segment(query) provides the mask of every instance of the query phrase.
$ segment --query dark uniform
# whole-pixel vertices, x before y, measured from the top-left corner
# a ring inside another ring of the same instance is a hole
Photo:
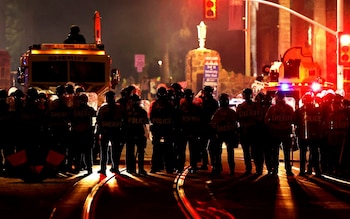
[[[264,160],[268,173],[272,173],[273,166],[271,162],[272,158],[272,148],[270,144],[270,133],[267,126],[264,121],[264,118],[268,109],[271,105],[271,97],[262,93],[258,93],[255,98],[255,101],[258,107],[260,114],[257,118],[257,131],[254,135],[254,137],[258,140],[256,149],[259,149],[253,154],[255,166],[259,166],[259,167],[262,171]]]
[[[94,108],[90,107],[87,103],[88,99],[87,95],[83,94],[78,96],[79,102],[73,109],[73,116],[71,124],[72,128],[72,139],[73,143],[71,152],[74,159],[73,161],[75,168],[75,172],[79,172],[82,168],[82,163],[84,162],[86,166],[85,167],[88,173],[92,173],[92,150],[94,139],[93,140],[94,132],[94,127],[92,123],[92,117],[96,116],[96,112]]]
[[[149,122],[147,111],[140,106],[141,99],[138,95],[134,94],[129,98],[131,98],[132,104],[131,108],[127,110],[126,115],[125,131],[126,143],[126,166],[127,172],[132,173],[136,173],[136,162],[135,145],[137,149],[138,169],[138,174],[148,174],[144,169],[144,157],[145,149],[147,145],[147,133],[146,129]]]
[[[98,127],[98,133],[100,136],[100,164],[101,168],[98,172],[102,174],[106,174],[106,171],[108,148],[109,143],[111,143],[112,151],[111,149],[112,157],[112,168],[110,172],[119,173],[119,167],[120,159],[123,148],[123,141],[122,130],[124,118],[123,109],[120,104],[115,103],[115,94],[113,91],[109,91],[105,94],[106,98],[106,103],[100,106],[97,112],[96,124]]]
[[[331,104],[330,109],[325,119],[325,133],[327,140],[327,144],[328,146],[326,150],[329,157],[327,171],[331,174],[340,175],[344,174],[344,169],[342,165],[344,157],[343,155],[344,149],[346,145],[347,136],[349,132],[350,122],[349,111],[345,108],[343,104],[342,97],[336,95]]]
[[[174,149],[174,157],[173,159],[175,163],[174,164],[176,171],[179,172],[183,171],[183,167],[184,163],[179,165],[179,156],[182,152],[182,141],[181,136],[182,138],[181,125],[181,120],[180,113],[181,115],[180,108],[180,102],[184,95],[183,89],[179,83],[173,83],[171,86],[171,90],[168,91],[168,94],[169,100],[172,104],[173,108],[174,108],[175,126],[172,136],[173,136],[172,140],[172,144]]]
[[[308,169],[308,173],[310,173],[313,167],[317,176],[320,176],[321,174],[319,159],[319,150],[321,142],[321,137],[323,133],[323,122],[321,114],[321,109],[315,106],[314,99],[311,94],[307,94],[302,97],[303,106],[296,110],[295,114],[296,120],[295,124],[296,126],[296,133],[299,141],[300,155],[300,171],[299,175],[305,175],[306,160],[307,160],[306,156],[308,149],[310,154],[309,159]]]
[[[180,120],[181,134],[180,141],[178,145],[177,155],[178,159],[177,162],[177,166],[178,170],[183,170],[186,159],[186,155],[185,155],[187,143],[188,143],[189,147],[190,158],[191,172],[195,173],[197,169],[197,164],[199,152],[200,142],[200,137],[202,125],[202,110],[200,105],[193,103],[194,95],[191,89],[186,89],[184,92],[184,97],[181,101],[179,110],[180,114]]]
[[[238,119],[237,114],[234,110],[229,107],[229,97],[226,93],[222,93],[219,98],[220,106],[213,116],[210,123],[213,128],[215,133],[215,138],[210,139],[209,147],[209,151],[211,162],[213,166],[212,173],[217,174],[221,173],[222,169],[222,163],[221,159],[222,149],[222,144],[225,143],[227,150],[227,157],[231,176],[233,175],[235,170],[234,149],[238,147],[237,125]]]
[[[259,106],[259,105],[252,101],[252,93],[253,95],[252,89],[246,88],[243,92],[243,96],[245,100],[244,102],[238,105],[236,111],[238,116],[239,126],[239,131],[240,143],[242,147],[244,156],[245,168],[245,175],[251,174],[252,168],[251,160],[252,156],[251,153],[256,156],[253,156],[256,167],[256,173],[261,176],[262,172],[262,162],[263,164],[262,155],[262,146],[260,141],[258,143],[259,139],[252,137],[255,133],[259,132],[257,124],[260,117],[261,117],[262,111]]]
[[[276,91],[276,104],[271,106],[268,110],[265,116],[265,122],[269,129],[271,138],[272,150],[272,161],[273,167],[272,174],[278,174],[279,158],[279,149],[281,144],[282,144],[284,155],[284,159],[286,174],[289,176],[293,176],[292,168],[291,164],[290,155],[292,143],[291,135],[292,133],[292,125],[294,121],[294,112],[293,108],[284,101],[285,94],[281,91]]]
[[[72,166],[71,165],[72,160],[69,152],[70,148],[70,124],[72,113],[71,109],[67,106],[65,96],[65,88],[62,84],[56,87],[56,93],[59,98],[52,101],[49,106],[48,123],[48,127],[49,141],[52,142],[52,149],[60,154],[65,155],[66,161],[60,165],[60,171],[71,171]]]
[[[200,157],[202,161],[202,164],[201,169],[207,170],[208,168],[208,151],[207,153],[208,148],[208,144],[210,140],[210,139],[214,137],[212,127],[210,126],[210,122],[212,117],[215,112],[219,107],[219,102],[214,98],[213,93],[214,89],[210,86],[205,86],[203,89],[203,95],[201,96],[202,102],[203,124],[202,132],[200,138],[201,142],[200,147]]]
[[[321,170],[323,173],[327,173],[331,171],[331,169],[329,169],[330,158],[329,149],[330,146],[328,144],[326,135],[323,135],[322,138],[320,149],[320,153],[321,157],[320,158]],[[333,92],[328,93],[322,97],[322,100],[320,106],[322,114],[322,120],[325,121],[331,111],[331,105],[334,99],[335,95]],[[324,129],[325,133],[328,128],[327,127],[325,123]]]
[[[85,44],[86,42],[86,40],[84,36],[79,33],[80,32],[80,28],[76,25],[72,25],[70,28],[70,32],[67,37],[64,41],[65,44]]]
[[[151,103],[150,110],[150,118],[151,124],[150,128],[152,135],[152,141],[153,147],[151,172],[154,173],[163,170],[165,165],[166,173],[173,173],[174,169],[174,151],[172,141],[175,120],[174,113],[174,109],[168,98],[168,94],[166,88],[162,87],[157,90],[157,99]]]
[[[42,165],[45,160],[44,151],[41,150],[43,145],[43,125],[45,120],[45,116],[39,108],[39,104],[38,103],[39,97],[38,93],[36,89],[32,87],[28,89],[24,107],[19,112],[20,127],[19,125],[18,127],[20,130],[21,135],[20,142],[17,149],[22,149],[26,150],[28,161],[30,165]]]
[[[13,130],[14,130],[13,123],[14,116],[14,112],[10,112],[9,107],[10,107],[8,103],[7,102],[7,94],[6,90],[0,89],[0,131],[2,138],[1,136],[0,147],[0,174],[4,173],[5,171],[9,171],[10,167],[11,168],[8,162],[8,161],[4,159],[9,155],[14,153],[14,147],[13,142],[10,137]]]

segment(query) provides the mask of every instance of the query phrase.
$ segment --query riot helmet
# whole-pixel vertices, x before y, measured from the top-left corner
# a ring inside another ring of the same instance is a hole
[[[158,88],[157,92],[157,96],[159,99],[163,99],[167,97],[167,91],[165,87],[161,87],[159,88]]]
[[[83,106],[84,105],[88,103],[88,96],[85,94],[81,94],[79,97],[80,102]]]
[[[245,88],[242,93],[244,99],[247,100],[251,100],[252,98],[253,92],[251,88]]]
[[[6,90],[2,89],[0,89],[0,100],[6,100],[7,96],[7,94]]]
[[[75,93],[77,94],[81,94],[79,93],[85,92],[84,88],[80,86],[78,86],[77,88],[76,86]]]
[[[14,91],[11,95],[16,99],[22,99],[24,96],[24,94],[22,90],[17,89],[17,90]]]
[[[325,92],[325,94],[322,99],[323,101],[323,103],[328,104],[329,104],[333,101],[335,97],[335,93],[330,91],[326,91],[328,92]]]
[[[72,84],[67,84],[65,87],[67,95],[68,94],[74,94],[74,88]]]
[[[314,103],[314,98],[312,94],[308,93],[306,93],[302,98],[302,104],[307,106],[309,105],[313,105]]]
[[[255,102],[259,103],[263,103],[265,98],[265,95],[261,92],[260,92],[255,96],[255,100],[254,98]]]
[[[127,92],[128,94],[127,90],[126,86],[124,89],[123,87],[120,93],[120,94],[122,98],[126,98],[127,96]]]
[[[225,93],[222,93],[219,97],[220,108],[221,107],[228,107],[229,105],[229,95]]]
[[[214,90],[214,88],[210,86],[205,86],[203,89],[203,90],[206,96],[207,95],[212,95]]]
[[[141,99],[139,95],[135,94],[131,95],[131,100],[133,105],[140,105]]]
[[[30,100],[34,100],[38,99],[39,94],[38,93],[37,89],[36,89],[33,87],[29,87],[27,91],[27,98]]]
[[[70,33],[73,34],[77,34],[81,31],[80,30],[79,26],[75,25],[71,25],[70,28]]]
[[[192,90],[190,89],[185,89],[184,93],[184,97],[187,101],[188,100],[192,101],[194,97],[194,94]]]
[[[343,102],[344,98],[343,96],[339,94],[335,94],[335,96],[333,100],[333,102]]]
[[[340,95],[335,95],[331,103],[331,109],[332,111],[336,111],[342,109],[344,107],[343,102],[343,97]]]
[[[276,101],[280,101],[284,100],[285,96],[285,93],[283,91],[279,90],[278,91],[277,90],[275,94],[276,100]]]
[[[135,93],[136,89],[137,88],[133,85],[130,85],[128,86],[126,92],[127,90],[127,95],[129,96]]]
[[[177,91],[181,91],[182,90],[182,86],[178,83],[175,83],[171,84],[171,86],[174,90],[176,92]]]
[[[39,100],[40,99],[47,100],[47,98],[48,98],[46,93],[40,92],[38,95]]]
[[[115,92],[111,91],[107,91],[109,92],[106,92],[105,96],[106,98],[106,102],[109,103],[115,103]]]
[[[56,88],[56,92],[57,96],[61,96],[65,94],[66,92],[65,86],[62,85],[58,85]]]
[[[167,90],[167,96],[169,100],[174,100],[175,98],[175,94],[173,90],[172,89],[168,89],[170,90]]]

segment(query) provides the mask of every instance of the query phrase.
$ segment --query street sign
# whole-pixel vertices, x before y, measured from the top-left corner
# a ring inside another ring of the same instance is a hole
[[[137,72],[140,73],[141,73],[143,68],[145,65],[145,55],[143,54],[135,54],[134,59],[134,63],[135,61],[134,65],[137,69]]]
[[[205,57],[204,69],[203,78],[203,87],[206,86],[210,86],[214,88],[213,95],[213,96],[217,98],[218,97],[218,93],[217,89],[218,85],[219,64],[219,57],[215,56],[211,57]]]

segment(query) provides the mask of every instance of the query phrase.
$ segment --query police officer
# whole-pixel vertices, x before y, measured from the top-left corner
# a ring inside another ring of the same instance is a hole
[[[237,114],[234,110],[229,107],[229,95],[225,93],[222,93],[219,98],[220,107],[217,109],[212,118],[210,124],[214,130],[215,136],[214,138],[210,139],[209,146],[209,151],[211,162],[213,167],[212,172],[213,174],[217,174],[221,173],[222,169],[222,163],[221,159],[222,149],[222,144],[225,143],[227,148],[227,157],[230,171],[230,175],[234,175],[235,168],[234,153],[234,148],[238,147],[237,125],[238,119]]]
[[[144,157],[145,149],[147,145],[147,138],[149,121],[147,111],[141,107],[140,103],[141,99],[136,93],[130,96],[132,104],[131,107],[126,113],[125,133],[126,139],[126,166],[127,172],[132,173],[130,174],[136,173],[136,164],[135,145],[137,149],[138,170],[139,175],[146,175],[147,173],[144,168]]]
[[[184,93],[183,89],[179,83],[173,83],[170,88],[168,92],[170,102],[171,102],[174,109],[174,113],[175,121],[173,134],[172,143],[174,150],[174,156],[173,160],[175,160],[174,164],[176,172],[180,172],[183,171],[183,166],[182,161],[179,160],[180,156],[179,156],[182,152],[183,151],[182,147],[183,145],[182,140],[181,123],[180,100],[184,97]]]
[[[187,143],[188,143],[190,156],[191,173],[196,173],[197,169],[197,164],[199,152],[200,144],[200,137],[202,125],[202,109],[200,105],[193,103],[194,97],[194,92],[190,89],[186,89],[184,92],[184,98],[180,102],[180,106],[179,110],[180,114],[180,123],[181,130],[180,141],[178,145],[177,156],[178,160],[177,161],[177,166],[178,170],[183,170],[186,159],[186,155],[185,155]]]
[[[116,101],[122,108],[124,113],[125,113],[132,108],[132,102],[131,97],[135,88],[133,85],[130,85],[122,89],[120,93],[121,97]],[[121,144],[125,145],[126,141],[126,136],[127,135],[123,134],[123,143]],[[121,130],[124,132],[125,130],[126,129]]]
[[[31,165],[42,165],[45,160],[45,156],[41,156],[42,136],[43,136],[42,129],[45,118],[41,111],[39,110],[39,106],[38,102],[39,98],[38,92],[34,87],[30,87],[27,92],[27,97],[26,95],[24,106],[19,113],[19,117],[21,124],[19,127],[21,135],[19,148],[25,149],[27,154],[28,160]]]
[[[71,25],[70,28],[70,32],[67,37],[64,41],[65,44],[85,44],[86,42],[85,38],[81,33],[80,35],[80,30],[79,26],[75,25]]]
[[[150,128],[152,135],[152,141],[153,147],[151,172],[154,173],[161,170],[165,168],[167,173],[173,173],[174,169],[174,151],[172,141],[172,136],[174,129],[175,118],[174,115],[174,109],[171,103],[168,98],[168,93],[165,87],[160,87],[157,91],[157,99],[151,103],[150,110],[150,118],[151,124]]]
[[[203,89],[203,95],[201,96],[202,102],[203,123],[203,127],[200,139],[201,141],[200,148],[200,157],[202,160],[202,164],[201,169],[207,170],[208,168],[208,154],[207,149],[209,141],[213,136],[213,131],[210,125],[210,121],[212,117],[215,112],[219,107],[219,102],[214,98],[213,94],[214,88],[210,86],[205,86]]]
[[[66,93],[65,86],[59,84],[56,88],[57,99],[51,101],[49,105],[48,120],[48,127],[49,141],[51,141],[53,145],[52,148],[55,151],[65,156],[65,162],[62,162],[59,169],[64,172],[72,170],[72,159],[69,152],[70,148],[70,124],[72,113],[71,109],[67,105],[66,99],[65,97]]]
[[[124,114],[123,109],[121,105],[115,102],[115,94],[112,90],[105,93],[106,103],[100,106],[97,112],[96,125],[98,126],[100,142],[100,168],[99,173],[106,175],[106,169],[108,152],[108,148],[109,142],[111,145],[112,161],[112,165],[111,172],[119,174],[119,169],[120,159],[123,148],[123,140],[122,131],[124,119]]]
[[[292,143],[291,135],[292,133],[292,125],[294,122],[294,111],[292,107],[285,102],[285,93],[282,91],[277,91],[275,96],[276,100],[276,104],[271,106],[268,110],[264,118],[265,122],[269,129],[271,138],[272,150],[272,162],[273,166],[272,175],[278,175],[279,157],[279,150],[281,143],[283,148],[285,168],[287,176],[293,176],[292,167],[290,158],[290,154]]]
[[[321,154],[320,161],[322,173],[327,173],[332,171],[330,167],[330,160],[329,147],[327,140],[327,136],[323,134],[322,141],[320,148],[320,156]],[[322,114],[322,120],[325,121],[329,115],[331,111],[331,106],[333,101],[335,97],[335,95],[334,91],[325,91],[322,97],[320,105],[321,110]],[[328,128],[326,124],[324,126],[324,132],[325,134],[328,129]]]
[[[65,87],[66,93],[65,97],[66,99],[66,103],[68,107],[73,108],[74,104],[74,98],[75,94],[73,85],[71,84],[66,84]]]
[[[239,128],[240,143],[242,147],[244,156],[245,170],[245,175],[250,175],[252,171],[251,157],[252,159],[251,153],[257,152],[259,149],[259,158],[257,154],[254,160],[256,163],[256,174],[261,175],[262,173],[262,168],[261,153],[262,155],[261,145],[257,145],[256,138],[252,138],[252,134],[258,132],[257,128],[257,124],[258,116],[260,112],[256,103],[252,101],[252,97],[253,93],[252,89],[248,88],[243,90],[242,94],[245,101],[237,106],[236,112],[237,112],[240,129]]]
[[[14,153],[14,147],[13,143],[10,138],[11,134],[14,129],[13,122],[14,117],[13,112],[10,112],[9,107],[10,107],[8,103],[7,102],[7,98],[8,98],[6,90],[2,89],[0,89],[0,132],[2,136],[0,143],[0,151],[2,151],[2,153],[0,153],[0,174],[4,174],[4,173],[9,171],[10,166],[6,159],[7,156]]]
[[[90,107],[88,104],[88,98],[86,94],[82,94],[77,97],[78,101],[77,105],[73,109],[73,116],[71,124],[72,128],[72,138],[73,142],[72,151],[72,155],[74,159],[73,161],[75,168],[75,172],[79,172],[82,168],[82,163],[85,163],[88,174],[92,174],[92,150],[94,139],[93,140],[94,133],[93,135],[94,128],[92,122],[92,117],[96,116],[96,112],[94,108]]]
[[[319,149],[321,142],[322,130],[323,122],[321,114],[321,109],[315,106],[314,98],[312,93],[306,93],[302,98],[302,106],[296,110],[295,115],[296,113],[296,133],[299,141],[300,155],[300,171],[299,175],[304,177],[305,173],[306,159],[306,155],[309,148],[310,154],[308,168],[308,173],[310,173],[313,167],[317,177],[322,175],[321,174],[319,159]]]
[[[173,83],[171,86],[171,87],[174,92],[174,103],[175,107],[179,107],[180,103],[180,101],[184,96],[184,92],[182,86],[178,83]]]
[[[343,97],[337,94],[334,97],[330,106],[330,109],[325,119],[325,135],[327,139],[327,146],[328,146],[326,150],[328,155],[328,166],[327,170],[329,174],[340,175],[344,174],[343,162],[344,156],[343,157],[344,148],[346,145],[347,135],[349,130],[350,124],[349,111],[343,106]]]
[[[255,101],[258,107],[258,119],[256,124],[257,128],[256,127],[257,132],[254,134],[254,138],[258,139],[259,140],[254,142],[256,142],[255,152],[253,155],[255,165],[260,167],[258,169],[262,170],[264,161],[267,169],[268,173],[272,173],[272,163],[271,165],[272,149],[270,143],[270,139],[271,139],[269,135],[270,134],[264,120],[265,115],[268,109],[271,105],[271,99],[270,95],[259,92],[255,97]]]

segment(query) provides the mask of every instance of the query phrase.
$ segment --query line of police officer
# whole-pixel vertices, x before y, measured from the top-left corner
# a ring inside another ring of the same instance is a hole
[[[100,173],[105,174],[108,157],[108,146],[111,145],[112,172],[119,173],[120,158],[124,145],[126,145],[126,170],[131,173],[136,173],[136,160],[138,160],[138,174],[147,174],[144,168],[144,152],[148,136],[148,125],[150,125],[153,148],[151,173],[165,170],[169,173],[183,170],[186,159],[186,149],[189,145],[191,172],[195,173],[198,168],[207,170],[209,165],[208,152],[213,173],[217,174],[222,172],[222,144],[226,143],[230,173],[235,174],[234,150],[240,142],[242,147],[247,175],[252,173],[252,158],[257,174],[261,175],[265,164],[269,174],[277,174],[279,162],[279,150],[283,149],[286,174],[292,176],[290,154],[293,147],[292,134],[296,134],[300,148],[301,175],[309,174],[313,169],[318,177],[323,172],[345,176],[349,174],[349,152],[347,135],[349,130],[349,110],[344,104],[344,99],[340,96],[330,92],[321,99],[308,92],[302,99],[303,106],[295,110],[285,102],[283,92],[276,92],[275,104],[271,104],[271,96],[258,93],[253,101],[252,89],[244,89],[243,94],[245,101],[234,110],[229,106],[229,95],[221,94],[218,101],[213,98],[213,87],[207,86],[195,96],[191,89],[184,89],[176,82],[169,88],[158,88],[157,99],[151,103],[149,114],[140,105],[140,97],[136,93],[136,88],[132,86],[122,89],[121,98],[117,100],[114,91],[106,92],[106,102],[96,111],[87,105],[87,96],[78,93],[82,91],[79,87],[75,93],[72,86],[60,86],[56,88],[57,99],[49,101],[47,96],[30,87],[25,96],[19,89],[8,95],[6,91],[0,90],[0,130],[4,137],[0,144],[3,156],[2,169],[12,169],[5,157],[24,149],[27,153],[28,163],[32,165],[45,163],[49,159],[45,156],[51,149],[65,156],[58,169],[75,173],[84,167],[90,174],[92,170],[92,150],[94,142],[99,142],[100,150]],[[11,139],[12,133],[20,133],[21,137]],[[91,123],[94,116],[96,116],[96,124]],[[305,157],[309,151],[309,158]]]
[[[181,88],[176,89],[172,88],[168,90],[161,87],[158,91],[158,99],[152,103],[150,112],[151,128],[153,140],[152,172],[162,171],[165,166],[166,172],[172,172],[173,168],[178,171],[182,170],[184,165],[186,144],[189,146],[191,171],[196,173],[198,161],[202,164],[201,169],[207,169],[206,153],[203,153],[203,147],[208,151],[213,173],[219,173],[223,170],[221,157],[222,149],[222,144],[226,143],[230,173],[234,174],[235,165],[234,158],[234,148],[241,144],[244,156],[244,161],[246,170],[245,175],[252,174],[252,158],[257,175],[262,175],[264,163],[269,174],[278,175],[279,153],[282,148],[283,153],[286,176],[293,176],[291,160],[291,153],[300,147],[300,175],[311,174],[313,169],[318,177],[323,173],[338,175],[345,177],[349,177],[349,155],[350,151],[348,146],[349,118],[350,114],[343,97],[329,91],[321,97],[308,92],[302,99],[302,106],[295,109],[285,102],[285,93],[281,91],[276,92],[273,105],[271,96],[258,93],[253,101],[253,93],[250,88],[244,89],[243,94],[244,102],[234,110],[229,106],[229,96],[223,93],[219,97],[219,105],[206,103],[206,96],[212,96],[213,89],[206,86],[200,94],[195,96],[191,89],[186,89],[182,92]]]
[[[296,128],[296,133],[299,139],[300,153],[300,175],[309,174],[313,171],[319,176],[321,173],[325,173],[343,177],[349,177],[349,173],[350,165],[349,161],[350,155],[348,134],[349,134],[350,115],[348,101],[343,98],[344,97],[331,91],[328,91],[321,96],[310,93],[305,94],[302,99],[302,106],[296,110],[296,116],[295,120]],[[309,151],[309,158],[306,157],[307,151]],[[309,161],[306,166],[306,160]]]
[[[15,173],[16,169],[21,171],[20,175],[52,174],[58,171],[77,173],[84,167],[90,174],[92,171],[92,153],[93,133],[92,118],[96,115],[96,111],[92,107],[88,106],[88,98],[86,94],[79,94],[84,90],[79,86],[75,91],[73,85],[69,85],[65,86],[61,85],[56,87],[56,99],[50,99],[48,95],[44,93],[39,93],[37,89],[30,87],[26,94],[18,89],[12,92],[9,89],[9,94],[4,90],[0,90],[0,98],[1,112],[0,114],[2,138],[0,143],[2,151],[1,162],[1,171],[10,174]]]

